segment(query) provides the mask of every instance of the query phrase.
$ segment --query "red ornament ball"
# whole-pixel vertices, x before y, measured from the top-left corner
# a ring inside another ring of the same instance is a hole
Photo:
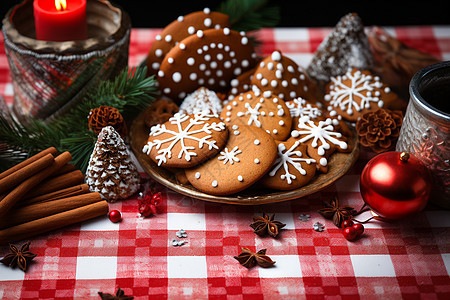
[[[432,179],[428,169],[418,158],[406,152],[400,152],[393,151],[380,154],[371,159],[364,168],[361,174],[360,183],[360,189],[362,197],[366,204],[377,214],[388,219],[400,219],[414,214],[424,209],[428,201],[431,190]]]
[[[122,216],[120,211],[116,210],[113,210],[109,212],[108,217],[111,222],[116,223],[121,221],[122,220]]]

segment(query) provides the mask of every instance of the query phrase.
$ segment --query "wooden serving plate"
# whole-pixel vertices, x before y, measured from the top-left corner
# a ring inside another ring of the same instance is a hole
[[[129,134],[130,138],[131,149],[144,170],[153,179],[159,183],[181,194],[202,200],[220,203],[244,205],[257,205],[284,201],[298,198],[312,194],[321,190],[329,186],[343,176],[352,166],[358,158],[359,154],[359,145],[355,131],[348,143],[352,150],[350,153],[334,153],[329,160],[329,170],[327,174],[320,174],[316,176],[306,185],[298,189],[287,191],[280,191],[268,189],[249,189],[233,195],[223,196],[210,195],[202,192],[190,185],[180,184],[172,173],[154,163],[147,155],[142,152],[143,147],[147,141],[149,130],[144,121],[145,111],[138,115],[131,125]]]

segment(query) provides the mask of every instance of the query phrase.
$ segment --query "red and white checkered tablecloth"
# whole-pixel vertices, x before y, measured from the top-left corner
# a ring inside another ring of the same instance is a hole
[[[109,205],[111,209],[119,209],[123,214],[123,222],[115,224],[104,217],[32,238],[31,251],[38,254],[26,273],[0,265],[0,299],[99,299],[98,292],[115,293],[119,287],[137,299],[305,299],[450,299],[450,212],[430,205],[416,217],[393,223],[372,222],[367,224],[364,237],[354,242],[347,241],[331,221],[325,220],[317,213],[322,201],[338,196],[340,203],[360,208],[363,203],[359,190],[359,175],[369,156],[363,154],[349,173],[330,187],[305,198],[273,204],[253,206],[223,205],[189,198],[158,185],[156,189],[162,191],[164,200],[159,215],[144,219],[139,216],[136,198]],[[293,28],[289,29],[265,29],[260,32],[262,54],[268,54],[275,49],[279,49],[303,66],[307,65],[313,53],[331,28]],[[410,45],[446,60],[450,60],[450,26],[424,26],[387,28],[388,32]],[[161,29],[132,29],[129,64],[134,67],[144,60],[152,42]],[[253,233],[249,225],[253,216],[264,213],[276,213],[276,219],[286,224],[278,238],[261,238]],[[267,247],[267,253],[276,263],[273,268],[244,268],[233,258],[243,246],[255,251]],[[7,60],[4,51],[3,40],[0,36],[0,94],[11,104],[13,94]],[[180,247],[171,246],[176,233],[181,227],[187,231],[186,244]],[[318,221],[325,223],[325,232],[315,232],[312,225]],[[305,223],[297,217],[301,214],[311,214],[311,219]],[[7,247],[0,247],[0,258],[8,253]]]

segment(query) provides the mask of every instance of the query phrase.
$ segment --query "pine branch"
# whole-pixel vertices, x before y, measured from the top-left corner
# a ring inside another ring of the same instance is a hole
[[[260,29],[266,27],[274,27],[280,22],[280,7],[273,5],[269,5],[267,0],[227,0],[221,4],[217,10],[218,11],[228,15],[230,19],[231,27],[233,30],[246,32]]]
[[[97,139],[96,135],[88,129],[88,117],[91,109],[104,105],[117,108],[125,118],[134,116],[153,102],[158,92],[157,83],[154,77],[146,77],[146,66],[130,69],[126,68],[112,81],[101,81],[95,89],[88,92],[79,104],[68,111],[49,122],[45,123],[41,120],[31,120],[25,125],[13,120],[8,121],[4,116],[0,115],[0,144],[4,144],[7,148],[26,153],[30,155],[52,146],[61,152],[68,151],[72,154],[73,162],[83,173],[86,169],[89,159]]]

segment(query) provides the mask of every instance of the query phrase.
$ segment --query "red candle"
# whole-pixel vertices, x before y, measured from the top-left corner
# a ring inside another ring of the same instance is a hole
[[[86,0],[68,0],[66,5],[66,0],[35,0],[33,4],[34,8],[34,13],[36,33],[37,40],[56,41],[84,40],[88,38],[86,16]]]

